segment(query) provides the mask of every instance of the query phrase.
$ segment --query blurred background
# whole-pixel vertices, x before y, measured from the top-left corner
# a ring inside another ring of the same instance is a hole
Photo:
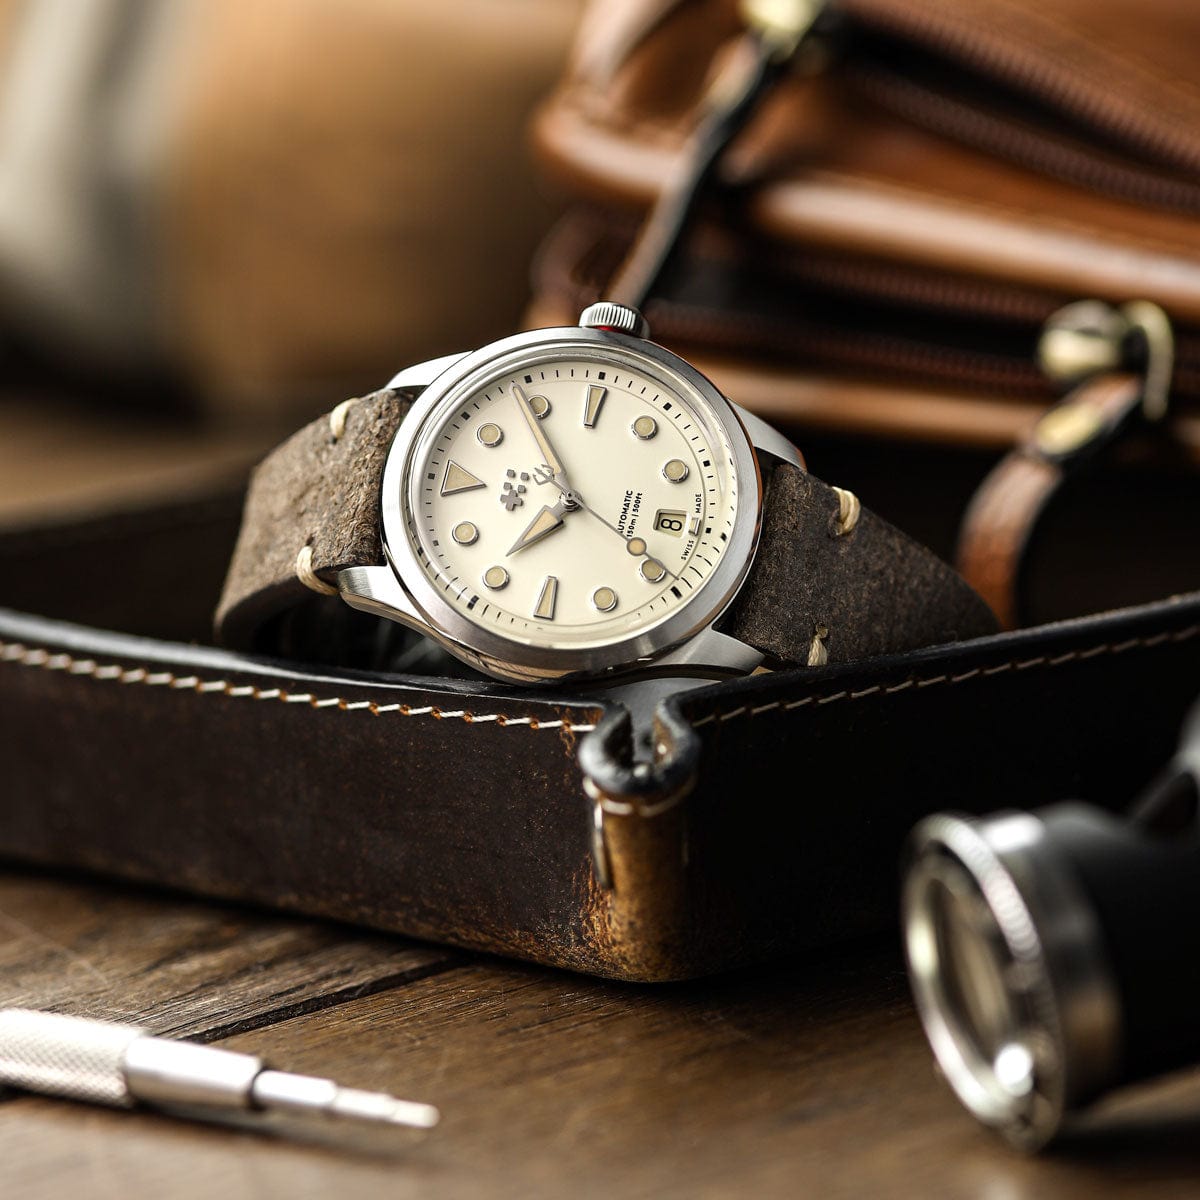
[[[406,363],[476,345],[515,330],[527,298],[529,260],[554,213],[530,163],[526,133],[531,109],[560,73],[577,14],[576,0],[458,0],[451,5],[395,0],[0,0],[0,329],[5,385],[0,391],[0,516],[17,521],[123,504],[162,489],[197,490],[216,473],[236,474],[296,425],[348,396],[376,388]]]
[[[0,530],[20,537],[21,566],[0,563],[4,605],[116,629],[204,639],[238,521],[240,481],[264,452],[312,416],[383,384],[403,365],[480,345],[524,327],[570,322],[605,290],[747,22],[736,0],[604,0],[517,0],[0,0]],[[1039,367],[1040,337],[1067,304],[1156,300],[1175,329],[1170,413],[1156,433],[1131,437],[1057,499],[1021,569],[1026,625],[1158,599],[1200,586],[1194,531],[1200,458],[1199,101],[1181,84],[1200,39],[1200,9],[1161,0],[1025,0],[985,0],[970,19],[955,4],[835,3],[722,163],[723,196],[698,212],[681,255],[646,306],[654,335],[797,440],[815,474],[855,490],[869,506],[953,562],[964,512],[991,469],[1067,389]],[[202,533],[195,513],[179,512],[186,535],[152,509],[198,496],[219,501]],[[156,541],[128,524],[138,510],[161,530]],[[119,557],[111,513],[126,523]]]

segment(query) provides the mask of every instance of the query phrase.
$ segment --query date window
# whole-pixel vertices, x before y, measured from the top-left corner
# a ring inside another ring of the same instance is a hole
[[[658,510],[654,522],[654,529],[677,537],[681,536],[685,528],[686,515],[683,511]]]

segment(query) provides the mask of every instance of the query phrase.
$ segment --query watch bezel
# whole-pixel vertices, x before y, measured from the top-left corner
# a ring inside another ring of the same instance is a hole
[[[500,678],[523,681],[557,680],[652,668],[654,660],[689,640],[718,619],[736,595],[752,563],[757,548],[763,501],[762,479],[751,439],[734,407],[708,379],[679,356],[651,341],[607,330],[571,326],[536,330],[496,341],[460,359],[425,388],[398,429],[385,462],[381,490],[383,543],[387,562],[431,635],[464,661]],[[728,546],[703,586],[660,622],[628,637],[600,645],[548,647],[510,640],[471,621],[440,594],[421,565],[409,535],[408,499],[411,467],[431,418],[452,398],[467,393],[513,364],[524,365],[531,355],[542,351],[572,351],[644,361],[649,374],[662,374],[685,394],[692,392],[721,425],[727,439],[737,475],[738,505]]]

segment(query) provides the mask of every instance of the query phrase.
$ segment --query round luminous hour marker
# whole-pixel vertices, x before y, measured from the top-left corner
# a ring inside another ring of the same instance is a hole
[[[456,525],[452,531],[452,535],[455,542],[461,545],[472,545],[479,537],[478,527],[470,521],[465,521]]]
[[[488,447],[496,447],[503,439],[503,431],[496,423],[488,422],[479,427],[476,435],[479,442]]]
[[[631,427],[634,434],[641,440],[648,440],[654,437],[658,430],[657,420],[648,415],[641,415],[633,422]]]
[[[646,542],[641,537],[635,537],[627,540],[627,549],[630,554],[634,556],[639,556],[645,553],[647,548]]]
[[[509,582],[509,573],[504,567],[496,565],[487,569],[483,576],[483,581],[488,588],[494,590],[503,589]]]
[[[640,565],[640,572],[644,579],[652,583],[660,582],[666,575],[666,568],[659,562],[656,559],[648,558]]]
[[[663,466],[663,476],[671,482],[678,483],[683,481],[689,476],[689,469],[686,463],[679,459],[670,459]]]
[[[592,603],[598,611],[607,613],[612,611],[616,608],[618,601],[617,595],[611,587],[599,587],[592,594]]]
[[[550,401],[544,396],[536,395],[529,398],[529,404],[536,417],[543,419],[548,415],[551,409]]]

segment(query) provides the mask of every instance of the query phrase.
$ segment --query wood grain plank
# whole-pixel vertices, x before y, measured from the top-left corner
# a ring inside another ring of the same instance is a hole
[[[402,939],[365,934],[343,926],[293,920],[111,886],[59,882],[48,876],[9,871],[0,875],[0,1007],[21,1006],[57,1009],[143,1023],[156,1032],[211,1039],[324,1008],[454,967],[465,956]]]
[[[325,1132],[323,1145],[288,1142],[182,1123],[151,1113],[120,1114],[31,1097],[0,1107],[0,1152],[6,1196],[46,1200],[75,1192],[88,1196],[170,1195],[174,1200],[277,1198],[531,1197],[985,1197],[1006,1200],[1091,1200],[1098,1195],[1152,1199],[1195,1194],[1200,1180],[1200,1072],[1131,1093],[1059,1153],[1034,1160],[1016,1155],[972,1124],[934,1074],[894,949],[884,946],[832,954],[701,984],[653,988],[616,985],[492,960],[459,958],[453,969],[228,1037],[222,1044],[267,1055],[279,1065],[439,1103],[445,1121],[429,1138],[381,1142]],[[0,880],[0,909],[52,935],[85,962],[25,938],[24,988],[68,1002],[76,985],[101,997],[92,970],[110,973],[109,998],[211,1030],[227,1012],[271,1002],[248,963],[256,952],[287,964],[276,986],[295,987],[304,966],[335,972],[340,987],[403,963],[420,949],[338,930],[159,898],[152,900],[37,882],[8,889]],[[0,953],[0,987],[10,987],[9,964],[23,961],[8,944]],[[137,961],[154,994],[139,1002]],[[52,969],[71,977],[38,985],[38,972]],[[190,931],[200,965],[192,967],[182,932]],[[96,917],[78,914],[81,899],[96,907]]]
[[[647,990],[579,980],[520,967],[479,965],[338,1011],[335,1021],[312,1018],[273,1028],[256,1041],[313,1069],[337,1056],[364,1086],[400,1086],[443,1107],[445,1124],[413,1157],[435,1167],[447,1193],[502,1197],[534,1195],[728,1197],[736,1196],[959,1197],[1151,1197],[1176,1195],[1200,1181],[1200,1073],[1144,1091],[1117,1108],[1118,1125],[1103,1125],[1050,1159],[1017,1156],[966,1117],[936,1076],[893,949],[823,958],[701,985]]]

